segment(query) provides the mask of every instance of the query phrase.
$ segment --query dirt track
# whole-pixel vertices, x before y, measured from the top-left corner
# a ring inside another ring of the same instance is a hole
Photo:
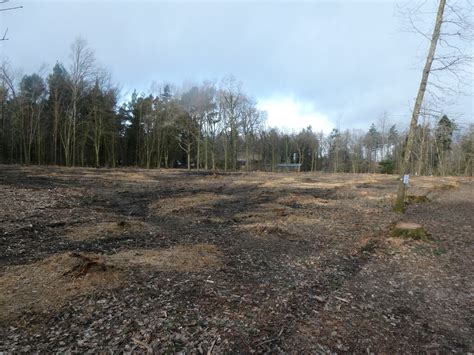
[[[51,351],[124,350],[166,352],[308,352],[464,352],[473,351],[474,327],[473,232],[474,226],[474,185],[471,179],[414,177],[409,193],[413,202],[403,217],[390,211],[397,182],[395,176],[379,175],[282,174],[261,173],[216,175],[202,172],[47,168],[0,166],[0,351]],[[432,241],[417,241],[391,237],[391,227],[401,219],[422,224],[431,235]],[[86,269],[74,255],[90,258],[101,266]],[[425,196],[431,201],[423,203],[419,196]]]

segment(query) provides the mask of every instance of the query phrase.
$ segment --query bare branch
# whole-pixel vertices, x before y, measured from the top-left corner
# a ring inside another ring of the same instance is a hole
[[[6,11],[18,9],[22,9],[24,7],[22,6],[15,6],[17,7],[13,7],[0,9],[0,13],[2,11]]]

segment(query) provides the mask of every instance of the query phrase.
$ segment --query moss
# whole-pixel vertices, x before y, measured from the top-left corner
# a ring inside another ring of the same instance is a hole
[[[439,256],[443,255],[447,253],[447,250],[444,248],[440,247],[436,249],[433,252],[433,253],[435,256]]]
[[[405,211],[405,204],[403,201],[402,203],[396,202],[393,208],[393,211],[397,213],[404,213]]]
[[[426,247],[426,244],[417,244],[415,245],[414,245],[412,250],[418,255],[427,256],[432,256],[432,248]]]
[[[425,229],[421,228],[411,229],[407,229],[397,228],[395,227],[392,231],[391,236],[392,234],[392,237],[404,238],[416,240],[431,241],[433,240],[431,236]]]
[[[408,195],[406,199],[406,204],[416,204],[427,203],[431,201],[426,195]]]
[[[405,202],[401,203],[396,202],[393,208],[393,211],[399,213],[404,213],[405,211],[405,207],[408,205],[417,204],[428,203],[432,201],[425,195],[409,195],[405,197]]]

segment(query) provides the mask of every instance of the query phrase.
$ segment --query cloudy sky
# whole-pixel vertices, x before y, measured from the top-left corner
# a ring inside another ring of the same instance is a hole
[[[114,81],[119,84],[125,97],[134,89],[146,93],[154,82],[170,82],[178,85],[184,82],[199,82],[206,79],[218,81],[230,73],[243,83],[244,90],[255,97],[260,107],[268,111],[269,125],[295,129],[310,125],[317,130],[330,131],[333,127],[365,129],[386,111],[393,123],[407,123],[420,78],[422,63],[428,44],[421,36],[406,32],[395,3],[391,1],[312,1],[298,2],[268,1],[260,2],[238,1],[205,2],[193,1],[56,1],[10,0],[9,6],[24,5],[22,10],[0,13],[0,28],[8,27],[10,40],[0,43],[0,56],[24,74],[39,71],[44,64],[48,70],[59,60],[68,66],[70,45],[77,35],[86,38],[96,54],[98,61],[111,71]],[[473,121],[472,95],[458,101],[450,112],[464,122]]]

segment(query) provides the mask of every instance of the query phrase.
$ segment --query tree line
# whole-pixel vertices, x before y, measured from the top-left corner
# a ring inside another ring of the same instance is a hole
[[[390,124],[387,114],[382,115],[367,131],[335,129],[327,135],[319,131],[317,127],[308,127],[298,132],[287,132],[266,126],[266,112],[259,110],[255,100],[243,91],[241,84],[234,77],[226,77],[218,83],[208,82],[178,88],[169,84],[158,86],[149,94],[135,92],[124,102],[119,99],[120,89],[112,83],[110,74],[97,63],[93,51],[84,39],[76,39],[71,46],[70,61],[67,67],[58,62],[48,74],[35,73],[17,78],[7,63],[0,67],[0,163],[47,164],[71,166],[133,166],[149,168],[184,167],[188,169],[202,169],[232,171],[241,170],[277,170],[279,164],[301,164],[301,170],[362,173],[369,172],[396,173],[400,171],[407,134],[397,126]],[[409,170],[417,174],[463,174],[472,176],[474,152],[474,124],[463,128],[444,114],[433,118],[426,114],[422,123],[417,125]]]

